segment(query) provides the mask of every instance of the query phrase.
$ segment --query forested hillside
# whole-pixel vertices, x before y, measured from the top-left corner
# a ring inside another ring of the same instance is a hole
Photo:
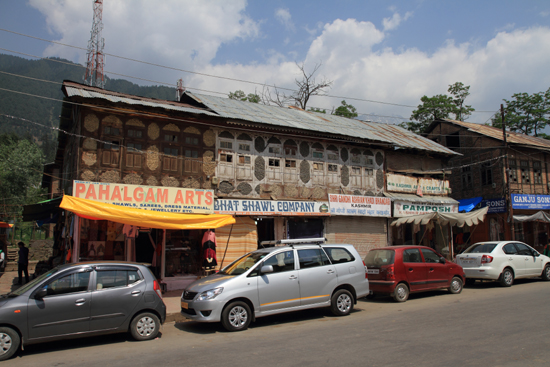
[[[46,156],[46,162],[52,162],[57,144],[57,132],[51,128],[59,126],[59,118],[63,96],[61,85],[64,79],[82,83],[85,70],[83,66],[69,61],[57,58],[34,60],[30,60],[15,56],[0,54],[0,135],[4,134],[13,133],[25,138],[31,139],[38,143]],[[111,79],[106,76],[105,89],[119,92],[147,97],[169,100],[173,100],[175,95],[175,89],[163,86],[142,86],[120,79]],[[42,128],[39,124],[48,126]]]

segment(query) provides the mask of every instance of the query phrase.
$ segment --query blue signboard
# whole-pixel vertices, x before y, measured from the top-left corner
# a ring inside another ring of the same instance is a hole
[[[512,201],[512,205],[514,209],[519,209],[542,210],[550,210],[550,195],[541,195],[519,194],[511,194]]]
[[[506,202],[505,198],[502,198],[498,199],[492,199],[482,200],[481,205],[481,207],[485,207],[488,206],[489,208],[488,213],[503,213],[507,212],[506,206]]]

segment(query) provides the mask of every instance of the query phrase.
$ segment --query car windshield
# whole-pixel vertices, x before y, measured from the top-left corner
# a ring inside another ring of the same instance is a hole
[[[494,249],[496,247],[496,243],[478,243],[473,245],[463,252],[464,253],[491,253]]]
[[[53,269],[43,274],[26,284],[16,290],[7,294],[10,296],[17,296],[21,295],[27,291],[32,288],[37,284],[43,281],[43,280],[59,271],[58,267]]]
[[[264,252],[252,252],[236,260],[227,266],[222,269],[218,274],[229,275],[238,275],[243,273],[254,266],[254,265],[259,262],[270,253]]]
[[[394,250],[371,250],[365,258],[365,263],[367,267],[377,267],[385,265],[389,265],[394,263]]]

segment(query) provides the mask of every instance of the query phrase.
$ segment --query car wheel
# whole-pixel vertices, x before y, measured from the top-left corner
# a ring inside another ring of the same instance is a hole
[[[449,291],[449,292],[453,294],[460,294],[463,288],[463,282],[461,278],[459,277],[453,277],[450,284]]]
[[[13,356],[13,355],[18,349],[20,345],[20,337],[18,333],[14,330],[8,327],[0,327],[0,361],[8,359]]]
[[[345,316],[349,314],[353,309],[354,301],[353,296],[347,289],[341,289],[333,294],[331,301],[331,310],[334,315],[339,316]]]
[[[550,264],[547,264],[544,269],[542,275],[542,279],[546,281],[550,281]]]
[[[501,286],[508,287],[510,287],[513,283],[514,279],[514,275],[512,270],[509,268],[505,268],[501,274],[499,281]]]
[[[151,313],[141,313],[134,318],[131,323],[130,330],[132,337],[136,340],[141,341],[153,339],[157,336],[160,326],[160,322],[159,318],[155,315]]]
[[[468,286],[472,286],[474,285],[476,281],[475,279],[467,278],[466,277],[465,284]]]
[[[249,306],[245,302],[237,301],[233,302],[226,307],[222,313],[222,324],[226,330],[233,332],[234,331],[238,331],[245,330],[249,325],[251,321],[251,312]]]
[[[404,302],[408,299],[409,295],[409,289],[407,285],[403,283],[399,283],[394,290],[393,294],[392,296],[395,301],[400,302]]]

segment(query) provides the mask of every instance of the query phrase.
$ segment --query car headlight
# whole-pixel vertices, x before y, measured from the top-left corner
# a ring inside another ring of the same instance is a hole
[[[203,292],[198,296],[197,300],[201,301],[206,300],[212,299],[222,293],[223,289],[223,287],[218,287],[220,288],[217,288],[209,290]]]

